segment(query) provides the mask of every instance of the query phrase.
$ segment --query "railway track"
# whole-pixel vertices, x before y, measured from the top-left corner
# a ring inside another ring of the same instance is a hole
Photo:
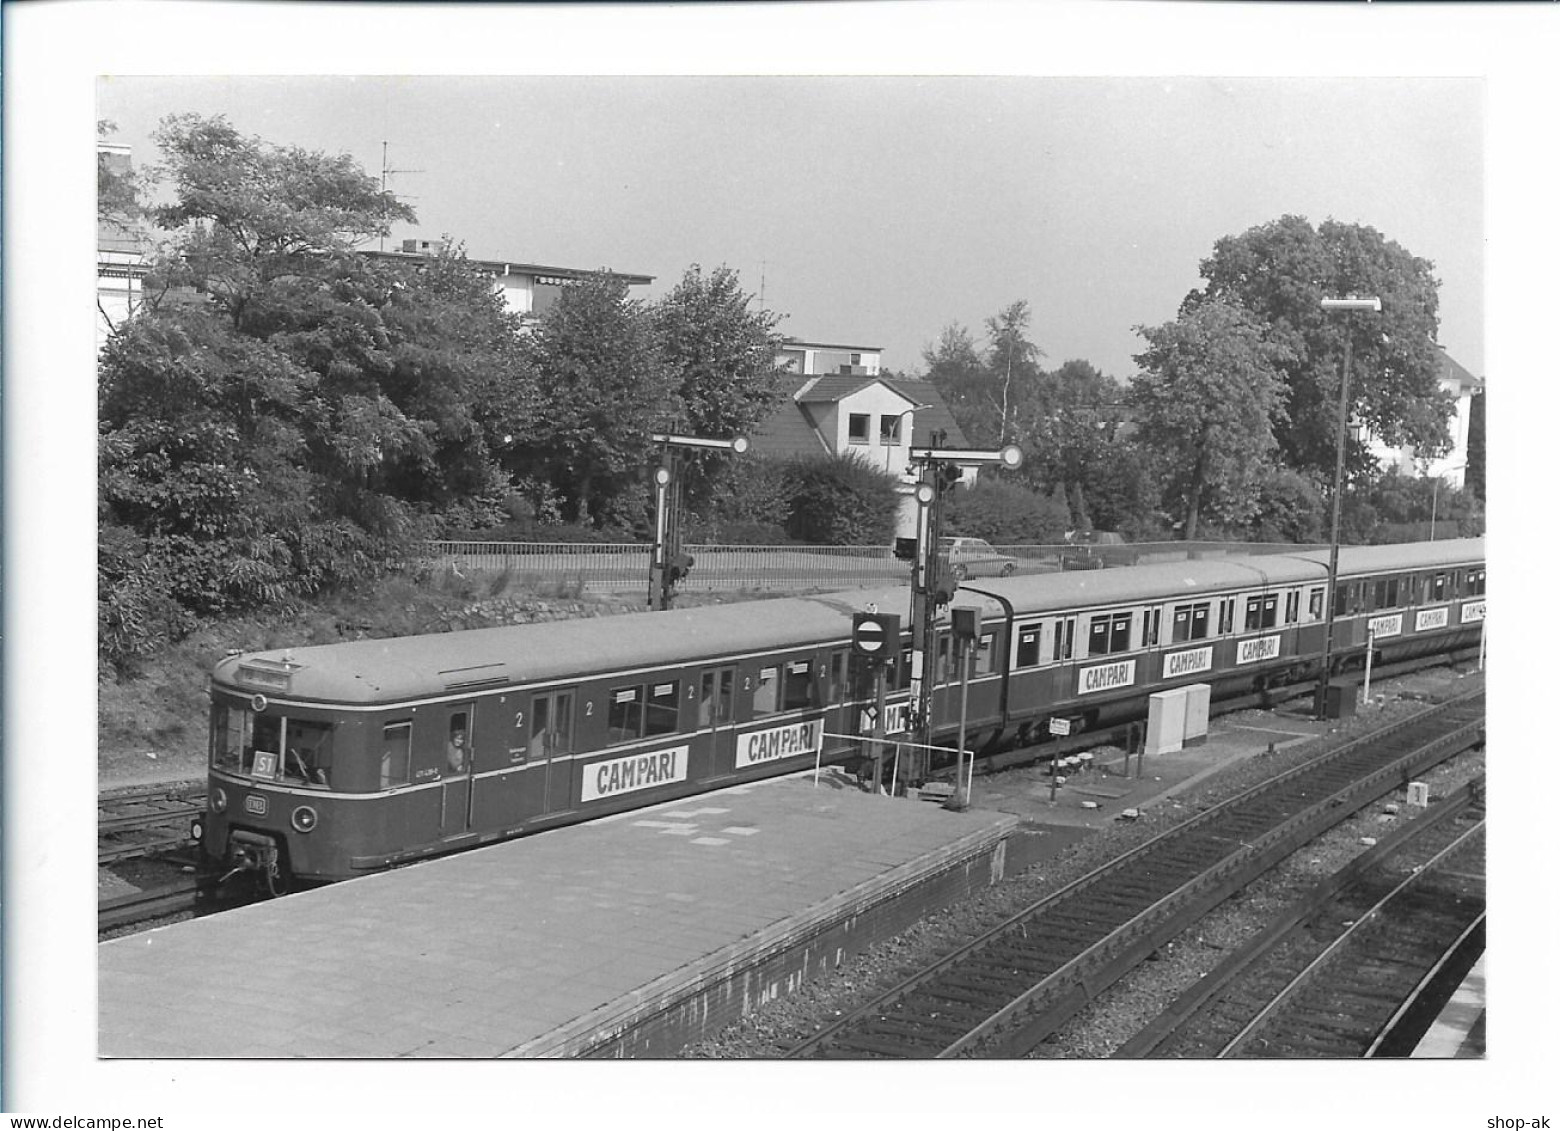
[[[204,804],[204,785],[163,786],[102,796],[98,803],[98,861],[100,865],[156,854],[189,846],[189,823],[201,812]]]
[[[1484,911],[1482,775],[1398,830],[1297,901],[1269,927],[1231,955],[1114,1054],[1123,1059],[1265,1055],[1268,1048],[1287,1050],[1270,1055],[1356,1057],[1380,1046],[1394,1019],[1443,972],[1445,955],[1461,946]],[[1300,1005],[1285,1005],[1306,986],[1313,987],[1310,1000],[1336,993],[1343,1007],[1331,1018],[1308,1015],[1293,1030],[1298,1041],[1274,1040],[1286,1017],[1300,1017]],[[1400,1055],[1401,1041],[1389,1044],[1384,1055]]]
[[[1052,1034],[1090,1000],[1234,891],[1360,808],[1438,763],[1483,741],[1483,691],[1434,708],[1337,748],[1192,818],[1024,910],[789,1050],[787,1057],[848,1058],[1010,1057],[1023,1055]]]

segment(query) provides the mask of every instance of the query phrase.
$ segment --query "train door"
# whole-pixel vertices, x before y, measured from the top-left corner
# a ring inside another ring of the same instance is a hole
[[[573,755],[576,749],[574,734],[575,689],[545,692],[534,696],[531,701],[527,758],[532,784],[527,791],[536,790],[525,806],[528,815],[537,815],[567,810],[574,807],[572,792]]]
[[[441,808],[441,836],[452,836],[465,833],[471,828],[473,752],[471,746],[472,726],[475,710],[474,702],[447,707],[444,727],[445,751],[440,767],[442,797]]]
[[[702,670],[700,677],[696,748],[701,754],[696,772],[708,777],[725,776],[733,772],[733,754],[728,753],[727,746],[734,745],[733,733],[735,719],[736,669],[733,665]]]

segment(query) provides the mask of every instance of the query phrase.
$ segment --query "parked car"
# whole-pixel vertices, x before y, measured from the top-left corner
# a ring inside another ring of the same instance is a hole
[[[1136,551],[1119,533],[1106,531],[1092,531],[1087,534],[1069,540],[1069,547],[1060,554],[1060,567],[1065,570],[1092,569],[1136,564]]]
[[[984,539],[969,537],[944,537],[939,539],[938,554],[948,562],[953,578],[962,581],[965,577],[982,576],[1008,576],[1017,569],[1017,559],[999,552]]]

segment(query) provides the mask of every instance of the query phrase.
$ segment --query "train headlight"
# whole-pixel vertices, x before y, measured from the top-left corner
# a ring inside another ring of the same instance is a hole
[[[291,825],[300,833],[309,833],[318,824],[318,815],[316,810],[309,806],[305,805],[297,807],[291,814]]]
[[[220,787],[214,787],[211,794],[211,805],[214,812],[221,813],[226,811],[228,800],[225,790]]]

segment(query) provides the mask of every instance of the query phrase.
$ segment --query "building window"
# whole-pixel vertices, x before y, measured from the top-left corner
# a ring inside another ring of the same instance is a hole
[[[871,414],[863,414],[851,413],[848,418],[849,442],[853,444],[866,444],[869,440]]]
[[[885,416],[880,417],[880,443],[885,446],[897,446],[900,440],[902,416]]]

